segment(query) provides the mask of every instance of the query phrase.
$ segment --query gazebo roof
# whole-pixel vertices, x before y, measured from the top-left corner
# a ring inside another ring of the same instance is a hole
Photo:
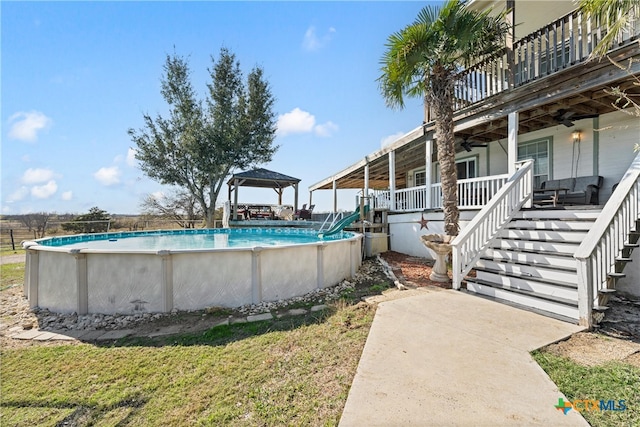
[[[234,185],[235,180],[239,179],[238,186],[269,188],[284,188],[299,183],[300,179],[289,176],[262,168],[252,170],[235,174],[234,174],[228,182],[229,186]]]

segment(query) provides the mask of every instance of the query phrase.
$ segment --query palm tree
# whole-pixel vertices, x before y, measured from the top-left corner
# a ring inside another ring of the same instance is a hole
[[[382,58],[382,76],[378,79],[382,93],[389,107],[404,108],[404,95],[424,98],[425,102],[434,112],[437,155],[440,166],[445,228],[447,234],[454,236],[459,232],[459,212],[457,202],[457,173],[455,163],[455,146],[453,116],[454,89],[461,71],[473,61],[496,53],[504,47],[504,37],[509,29],[503,13],[490,17],[491,10],[479,12],[466,8],[466,0],[449,0],[439,8],[427,6],[419,12],[415,22],[389,37],[386,45],[387,49]]]
[[[608,31],[598,44],[591,54],[591,58],[605,56],[618,35],[622,31],[629,29],[634,19],[637,19],[638,7],[638,0],[579,0],[579,7],[581,11],[601,25],[606,27]]]

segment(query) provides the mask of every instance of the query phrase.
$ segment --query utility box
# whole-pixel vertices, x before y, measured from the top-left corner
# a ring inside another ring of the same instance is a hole
[[[364,236],[365,252],[365,257],[372,257],[380,253],[388,251],[388,237],[386,233],[381,233],[365,232]]]

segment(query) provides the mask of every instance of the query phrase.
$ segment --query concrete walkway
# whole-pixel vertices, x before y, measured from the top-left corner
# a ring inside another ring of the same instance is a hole
[[[567,337],[583,328],[456,291],[441,290],[381,303],[375,316],[339,426],[531,426],[589,426],[580,414],[572,410],[565,415],[554,407],[563,395],[528,353],[533,350]]]

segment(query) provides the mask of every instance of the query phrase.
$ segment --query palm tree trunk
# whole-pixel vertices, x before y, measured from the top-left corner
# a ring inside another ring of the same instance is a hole
[[[445,70],[435,70],[428,96],[428,100],[433,107],[435,116],[435,133],[438,162],[440,166],[443,199],[444,223],[445,233],[455,237],[459,231],[459,218],[457,180],[457,171],[455,163],[455,142],[452,98],[454,81]]]

